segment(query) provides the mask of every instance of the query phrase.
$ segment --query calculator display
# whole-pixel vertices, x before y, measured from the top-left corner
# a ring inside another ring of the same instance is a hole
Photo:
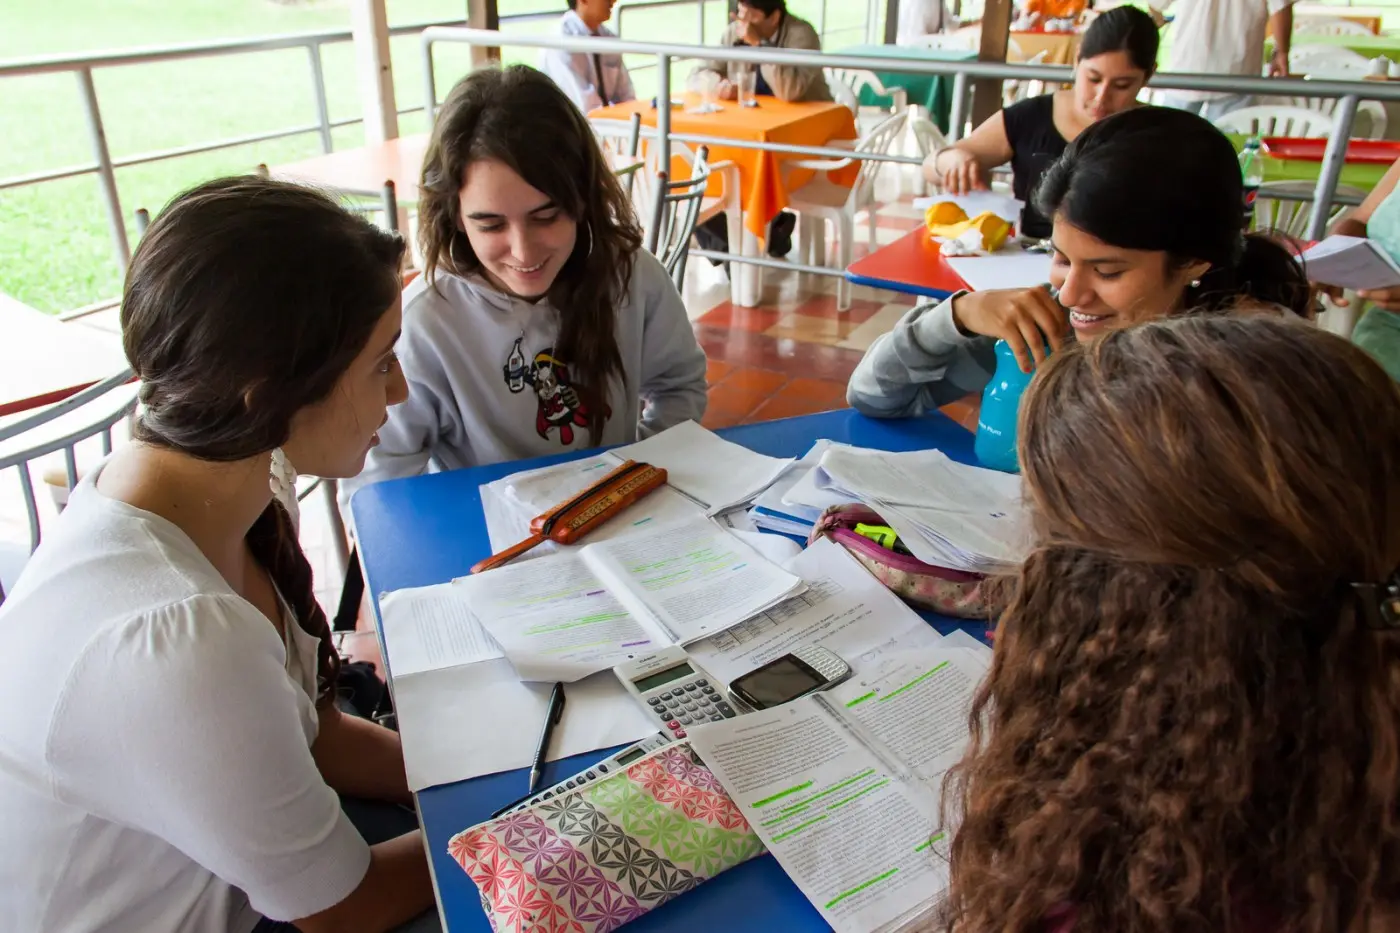
[[[641,758],[649,752],[644,748],[640,748],[623,754],[616,758],[616,766],[624,766]]]
[[[662,685],[695,674],[694,670],[690,665],[683,663],[656,674],[633,681],[634,685],[639,692],[645,692]]]

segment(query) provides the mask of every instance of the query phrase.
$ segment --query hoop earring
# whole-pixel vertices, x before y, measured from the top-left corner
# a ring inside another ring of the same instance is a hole
[[[586,222],[586,229],[588,233],[588,246],[585,258],[590,258],[592,254],[594,245],[594,236],[590,220]]]

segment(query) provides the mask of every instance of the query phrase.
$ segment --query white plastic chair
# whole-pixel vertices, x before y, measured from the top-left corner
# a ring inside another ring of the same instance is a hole
[[[1385,108],[1380,102],[1372,100],[1358,101],[1355,120],[1350,133],[1350,138],[1378,140],[1385,138],[1388,122],[1388,118]],[[1336,98],[1318,98],[1296,97],[1288,99],[1290,106],[1317,112],[1333,118],[1339,102]]]
[[[1314,110],[1289,106],[1260,105],[1242,108],[1226,114],[1215,121],[1215,126],[1223,132],[1236,134],[1301,138],[1319,138],[1329,136],[1335,129],[1335,122],[1332,117]]]
[[[647,227],[646,244],[666,268],[678,290],[682,290],[692,235],[700,220],[705,191],[710,177],[710,168],[707,163],[707,149],[702,146],[694,158],[690,179],[671,183],[666,172],[657,172],[653,178],[653,203],[650,221]]]
[[[875,186],[881,162],[861,159],[858,177],[849,189],[831,182],[825,173],[847,167],[854,159],[835,160],[794,160],[784,163],[788,169],[811,169],[818,173],[811,181],[789,192],[789,207],[800,215],[799,231],[799,262],[815,265],[825,265],[824,231],[826,222],[831,222],[836,232],[839,269],[845,270],[852,262],[855,214],[864,208],[867,212],[869,245],[874,246],[876,235]],[[908,111],[900,111],[889,116],[854,145],[853,152],[887,154],[905,129]],[[850,283],[843,278],[838,283],[838,310],[847,310],[850,304]]]
[[[909,128],[915,141],[916,149],[921,159],[926,161],[929,157],[950,146],[950,142],[941,130],[931,121],[923,117],[911,117],[908,122]],[[928,191],[921,165],[915,174],[914,191],[915,196],[923,196]]]
[[[1332,74],[1356,74],[1358,78],[1369,73],[1370,62],[1366,57],[1352,50],[1336,46],[1312,44],[1300,44],[1292,47],[1289,56],[1289,71],[1294,74],[1311,75],[1319,73]]]
[[[851,109],[854,115],[860,117],[859,96],[868,87],[874,96],[890,98],[891,104],[890,108],[878,107],[867,108],[882,113],[904,110],[908,107],[907,91],[903,88],[897,87],[886,88],[875,73],[867,70],[839,68],[823,68],[828,85],[839,102]]]
[[[633,158],[637,156],[640,146],[641,116],[634,112],[628,121],[590,117],[589,122],[602,147],[615,155]],[[629,173],[623,182],[626,192],[631,196],[634,186],[633,173]]]
[[[1310,181],[1267,182],[1261,186],[1255,203],[1254,230],[1282,235],[1300,239],[1305,235],[1314,202],[1315,184]],[[1367,195],[1366,190],[1346,185],[1338,185],[1336,195],[1362,199]],[[1328,220],[1329,225],[1350,208],[1343,204],[1333,204]]]
[[[703,196],[696,224],[703,224],[722,213],[725,217],[730,250],[737,252],[741,241],[743,212],[738,167],[730,160],[709,162],[707,156],[703,161],[707,175],[712,178],[717,174],[721,180],[721,193],[717,196]],[[649,223],[655,206],[655,178],[662,167],[656,164],[655,153],[648,155],[645,169],[634,174],[639,175],[636,201],[646,207],[641,213],[645,223]],[[684,161],[694,174],[701,157],[684,142],[671,141],[671,155]]]
[[[1033,96],[1039,96],[1045,92],[1045,82],[1037,80],[1026,80],[1013,79],[1005,81],[1003,89],[1003,106],[1007,107]],[[1043,64],[1049,50],[1041,50],[1024,63],[1034,65]]]
[[[112,452],[114,426],[135,412],[138,388],[132,381],[132,370],[124,370],[53,405],[0,426],[0,472],[15,466],[19,476],[30,531],[29,552],[37,548],[42,538],[33,477],[29,468],[34,460],[61,451],[64,455],[66,489],[70,491],[79,481],[76,447],[81,441],[100,436],[103,456]],[[4,600],[4,583],[0,580],[0,603]]]
[[[1356,36],[1371,36],[1372,32],[1363,24],[1340,18],[1324,18],[1300,17],[1294,21],[1294,35]]]

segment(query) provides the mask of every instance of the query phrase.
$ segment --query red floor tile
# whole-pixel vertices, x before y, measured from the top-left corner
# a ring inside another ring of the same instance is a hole
[[[827,399],[812,398],[799,393],[792,393],[785,389],[762,403],[748,418],[748,422],[760,422],[839,409],[848,407],[843,394],[838,402]]]
[[[970,431],[976,432],[981,399],[979,395],[972,394],[940,408],[943,413]]]
[[[707,362],[707,384],[713,386],[724,380],[735,368],[733,364],[720,360],[709,359]]]
[[[843,382],[847,381],[863,355],[860,351],[800,342],[787,338],[776,338],[697,323],[694,328],[697,339],[708,358],[735,364],[792,375]]]
[[[846,396],[846,383],[797,377],[791,380],[778,394],[804,398],[829,404],[833,407],[842,407]]]
[[[779,308],[765,305],[749,308],[734,305],[728,301],[723,301],[701,316],[698,321],[705,324],[753,332],[763,332],[778,322],[783,315]]]
[[[740,392],[753,399],[755,404],[777,391],[788,382],[790,376],[784,373],[752,368],[741,368],[736,370],[718,387],[733,392]]]
[[[843,319],[858,324],[863,323],[884,307],[883,302],[857,298],[851,299],[851,307],[845,312],[838,311],[836,295],[830,294],[823,294],[814,296],[805,301],[794,310],[797,315],[830,319]]]

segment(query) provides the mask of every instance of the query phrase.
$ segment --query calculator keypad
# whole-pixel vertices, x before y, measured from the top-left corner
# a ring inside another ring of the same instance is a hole
[[[668,731],[676,738],[685,738],[685,728],[693,724],[723,720],[737,716],[735,711],[706,679],[700,678],[694,681],[671,686],[664,692],[646,698],[646,702]]]

